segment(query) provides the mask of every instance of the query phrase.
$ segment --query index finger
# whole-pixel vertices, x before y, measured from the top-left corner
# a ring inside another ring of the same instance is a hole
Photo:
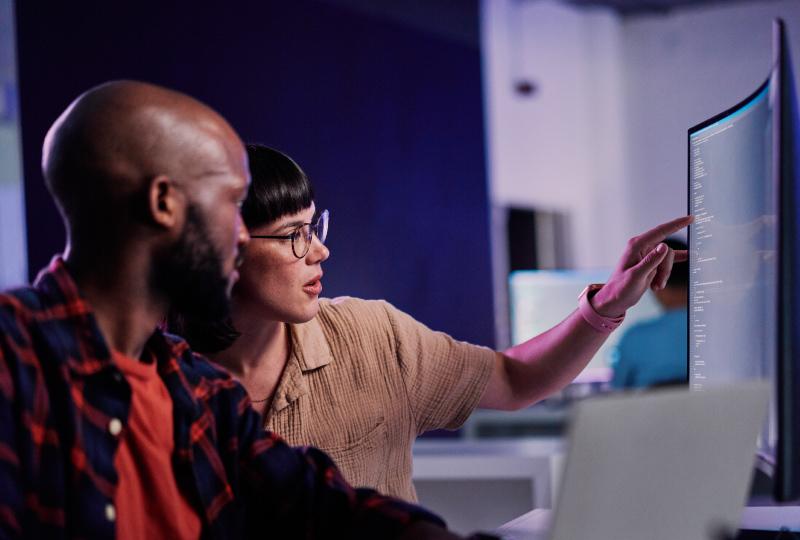
[[[684,228],[694,221],[694,215],[688,215],[676,219],[654,228],[640,236],[639,240],[644,242],[649,245],[652,244],[658,244],[666,238]]]

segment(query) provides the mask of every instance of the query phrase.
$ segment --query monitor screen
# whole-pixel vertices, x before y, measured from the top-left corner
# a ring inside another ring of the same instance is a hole
[[[690,386],[695,389],[759,377],[774,378],[777,340],[777,199],[772,170],[772,104],[769,81],[744,102],[709,122],[692,129],[689,134],[689,192],[690,211],[695,217],[695,223],[690,227],[689,352]],[[766,426],[758,449],[766,456],[774,456],[776,441],[774,426]]]
[[[776,20],[773,68],[769,78],[751,95],[732,108],[688,130],[689,174],[689,210],[696,218],[689,230],[690,271],[688,364],[690,389],[698,390],[739,380],[763,378],[774,382],[773,402],[758,443],[758,467],[774,480],[774,498],[781,501],[797,498],[800,488],[794,464],[800,430],[794,407],[799,397],[797,392],[798,332],[796,285],[800,276],[797,270],[798,244],[795,205],[798,178],[793,167],[796,141],[790,126],[796,122],[796,104],[782,23]]]
[[[590,283],[605,283],[612,273],[612,269],[598,270],[548,270],[520,271],[512,273],[509,280],[511,310],[512,342],[515,346],[554,327],[578,308],[578,295]],[[574,382],[583,383],[610,383],[613,376],[613,365],[617,357],[617,345],[626,331],[638,322],[654,319],[662,313],[662,308],[652,293],[648,290],[637,304],[628,310],[624,321],[608,338],[583,371]]]

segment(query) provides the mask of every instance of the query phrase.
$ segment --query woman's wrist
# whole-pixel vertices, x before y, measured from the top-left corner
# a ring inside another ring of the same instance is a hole
[[[579,297],[579,311],[588,324],[597,330],[606,333],[610,333],[620,325],[624,319],[625,313],[623,312],[621,316],[613,317],[608,317],[604,315],[595,306],[594,302],[602,290],[603,285],[599,284],[594,284],[586,287]]]
[[[588,292],[590,304],[596,313],[601,316],[613,319],[620,318],[624,318],[626,311],[616,306],[617,305],[609,290],[604,285],[592,291]]]

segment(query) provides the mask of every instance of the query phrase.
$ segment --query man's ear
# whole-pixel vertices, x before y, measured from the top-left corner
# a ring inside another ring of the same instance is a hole
[[[169,176],[161,174],[153,178],[150,183],[148,193],[149,210],[152,218],[155,222],[165,228],[173,228],[183,218],[185,201],[183,194],[176,186]]]

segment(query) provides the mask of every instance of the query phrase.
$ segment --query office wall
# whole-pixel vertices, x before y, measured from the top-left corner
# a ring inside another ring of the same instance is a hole
[[[622,95],[621,23],[611,11],[580,9],[554,1],[485,0],[482,4],[482,28],[488,159],[491,200],[494,206],[518,205],[567,215],[571,233],[567,249],[576,268],[607,267],[613,265],[628,236],[629,226],[623,197],[625,169],[622,128],[625,110]],[[521,80],[531,82],[538,89],[529,95],[518,93],[516,83]]]
[[[142,79],[190,93],[220,111],[245,139],[275,146],[295,158],[315,184],[318,206],[331,210],[330,258],[324,265],[324,296],[347,295],[387,299],[431,327],[476,343],[493,346],[491,282],[479,51],[477,47],[312,0],[274,1],[253,0],[225,5],[182,1],[163,3],[155,0],[69,3],[45,0],[17,3],[20,84],[29,254],[31,276],[64,246],[64,231],[44,187],[39,167],[41,142],[50,124],[75,96],[97,83],[116,78]]]

